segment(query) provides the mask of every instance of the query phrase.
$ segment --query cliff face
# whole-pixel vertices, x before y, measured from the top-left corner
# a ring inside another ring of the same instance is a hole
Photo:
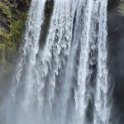
[[[109,16],[114,16],[121,15],[119,16],[124,15],[124,1],[122,0],[108,0],[108,12]]]
[[[12,57],[14,57],[15,53],[16,53],[19,40],[19,39],[21,36],[21,31],[23,30],[25,23],[27,15],[27,13],[29,6],[30,1],[28,0],[0,0],[0,72],[7,70],[10,68],[12,61]]]
[[[113,98],[114,104],[113,106],[115,111],[113,113],[113,117],[115,118],[114,122],[116,122],[113,124],[123,124],[124,122],[124,1],[122,0],[110,0],[109,2],[108,11],[109,9],[108,22],[108,55],[109,53],[108,61],[108,65],[110,72],[110,74],[112,78],[112,83],[111,81],[113,88]]]

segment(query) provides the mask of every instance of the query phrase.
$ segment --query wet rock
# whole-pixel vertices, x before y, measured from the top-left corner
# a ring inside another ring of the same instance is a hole
[[[123,124],[124,120],[124,32],[124,17],[122,16],[113,16],[108,18],[108,56],[108,66],[110,71],[110,75],[112,78],[111,84],[114,88],[113,95],[114,106],[113,119],[114,120],[113,124]]]
[[[120,4],[120,0],[109,0],[108,3],[108,11],[110,11],[114,9]]]
[[[52,0],[47,0],[45,4],[44,15],[44,20],[41,28],[42,30],[40,34],[40,40],[39,44],[40,48],[43,48],[44,45],[47,37],[48,31],[50,24],[51,17],[53,12],[54,5],[54,1]]]

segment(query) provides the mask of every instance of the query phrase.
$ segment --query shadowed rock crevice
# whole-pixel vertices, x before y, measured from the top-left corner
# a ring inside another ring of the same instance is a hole
[[[42,49],[45,43],[47,37],[50,24],[51,18],[53,12],[54,4],[54,0],[47,0],[45,4],[44,15],[44,19],[41,29],[42,29],[40,35],[39,47]]]

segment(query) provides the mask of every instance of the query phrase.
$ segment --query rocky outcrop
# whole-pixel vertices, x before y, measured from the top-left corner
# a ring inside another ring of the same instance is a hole
[[[108,11],[110,11],[114,9],[120,4],[120,0],[108,0]]]
[[[20,36],[21,38],[21,32],[24,27],[26,18],[27,17],[27,13],[29,6],[30,0],[0,0],[0,67],[1,65],[0,69],[4,70],[8,70],[10,68],[12,60],[12,58],[15,54],[17,50],[17,45],[18,47],[19,41],[18,43]]]
[[[124,1],[115,0],[111,0],[109,1],[108,10],[109,11],[108,18],[108,64],[109,70],[111,77],[112,78],[111,83],[113,90],[113,101],[114,105],[113,106],[114,108],[112,114],[113,112],[113,124],[123,124],[124,120],[124,15]]]
[[[108,12],[109,16],[113,16],[124,15],[124,0],[109,0],[108,3]]]

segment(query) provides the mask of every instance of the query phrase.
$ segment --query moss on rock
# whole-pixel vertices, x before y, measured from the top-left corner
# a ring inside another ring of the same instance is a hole
[[[22,0],[21,2],[17,0],[1,0],[0,3],[0,35],[0,57],[3,64],[3,60],[5,61],[4,63],[5,66],[6,64],[5,63],[9,63],[6,65],[8,65],[12,64],[11,63],[8,59],[16,53],[18,44],[19,44],[19,40],[21,36],[22,30],[24,29],[25,23],[27,16],[27,14],[29,6],[30,0]],[[0,63],[1,65],[1,61]],[[21,8],[23,9],[20,9]]]
[[[119,12],[122,13],[120,14],[124,16],[124,1],[122,0],[120,2],[119,8]]]
[[[0,46],[0,66],[1,64],[4,69],[5,63],[5,54],[4,56],[5,52],[5,45],[1,43]]]

